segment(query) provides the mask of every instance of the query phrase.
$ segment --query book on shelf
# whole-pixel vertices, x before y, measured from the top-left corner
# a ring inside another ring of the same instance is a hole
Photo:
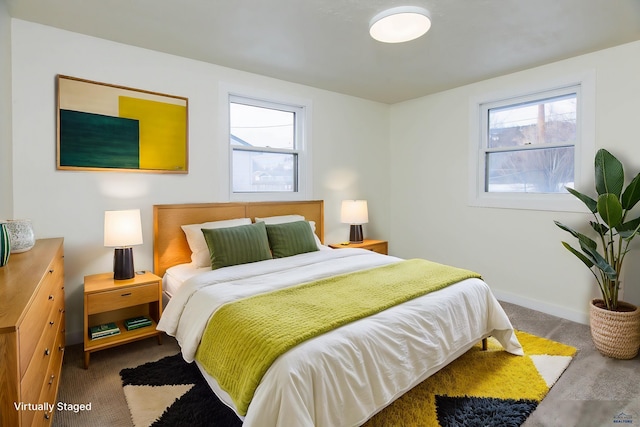
[[[152,324],[150,321],[149,323],[139,324],[134,325],[126,326],[126,329],[129,331],[139,329],[145,327],[151,326]]]
[[[92,335],[91,338],[93,340],[104,338],[111,336],[117,335],[121,333],[119,329],[108,332],[96,335]]]
[[[127,319],[124,321],[124,325],[127,330],[132,330],[152,325],[152,321],[148,318],[144,316],[138,316],[138,317]]]
[[[114,322],[93,326],[89,328],[89,335],[91,339],[96,339],[119,334],[120,330]]]
[[[124,322],[125,325],[130,324],[144,323],[151,322],[151,321],[148,317],[144,316],[137,316],[137,317],[126,319]]]

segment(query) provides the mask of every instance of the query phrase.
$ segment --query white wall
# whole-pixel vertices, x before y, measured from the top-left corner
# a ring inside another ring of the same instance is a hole
[[[20,20],[12,19],[14,194],[14,214],[16,218],[31,218],[38,238],[61,236],[65,238],[65,268],[68,340],[79,342],[82,331],[82,284],[84,275],[111,271],[113,251],[102,246],[103,211],[111,209],[140,208],[142,212],[144,245],[134,248],[136,269],[152,269],[152,205],[166,203],[226,201],[224,193],[227,183],[221,181],[215,167],[227,142],[220,140],[218,105],[218,86],[220,82],[245,86],[293,97],[309,99],[312,103],[313,199],[325,199],[326,242],[344,241],[349,227],[339,223],[340,202],[344,198],[371,198],[369,231],[372,236],[387,239],[389,232],[389,210],[386,203],[390,193],[388,152],[389,106],[213,65],[64,31]],[[128,173],[56,171],[55,76],[60,74],[186,97],[189,99],[189,175]]]
[[[11,21],[5,0],[0,0],[0,218],[11,218],[13,211],[12,188],[12,164],[11,129]]]
[[[561,246],[560,240],[571,241],[571,237],[553,224],[554,219],[582,228],[590,216],[586,214],[469,207],[467,203],[470,100],[482,95],[557,79],[591,70],[596,71],[596,148],[606,148],[622,160],[629,174],[640,171],[638,120],[640,108],[640,41],[486,81],[391,106],[391,240],[399,255],[405,257],[424,257],[473,269],[480,272],[499,298],[577,321],[586,322],[590,297],[597,295],[597,288],[591,275],[583,264]],[[624,279],[627,289],[625,299],[640,305],[640,250],[628,254]],[[579,189],[593,194],[592,187]]]
[[[4,2],[0,0],[0,79],[0,151],[0,196],[8,197],[9,203],[0,205],[0,214],[32,219],[38,238],[64,236],[69,342],[79,342],[82,331],[82,276],[111,270],[112,250],[102,247],[102,225],[104,209],[142,208],[145,245],[134,248],[137,269],[152,269],[152,204],[224,201],[226,183],[214,169],[226,141],[219,140],[218,85],[223,82],[311,100],[313,105],[313,198],[325,200],[326,242],[345,241],[349,226],[339,223],[340,200],[347,198],[368,198],[371,223],[365,226],[365,234],[373,238],[390,238],[391,253],[405,257],[423,257],[480,271],[500,298],[578,321],[585,321],[589,298],[597,294],[589,272],[558,243],[568,237],[553,225],[554,218],[578,226],[588,217],[583,214],[467,207],[468,169],[467,159],[469,99],[480,95],[592,69],[596,70],[596,146],[607,148],[623,160],[629,171],[640,171],[635,124],[640,107],[640,42],[629,44],[391,106],[69,32],[9,18]],[[189,97],[190,173],[183,175],[55,171],[55,77],[58,73],[92,80]],[[640,304],[640,250],[629,254],[625,279],[627,289],[625,299]],[[14,162],[6,162],[7,149]],[[11,70],[5,67],[10,54]]]

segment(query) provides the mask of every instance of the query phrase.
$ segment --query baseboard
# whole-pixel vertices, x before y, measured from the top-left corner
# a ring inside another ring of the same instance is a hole
[[[503,301],[538,311],[575,322],[589,325],[589,320],[588,313],[582,312],[551,304],[546,303],[541,301],[524,297],[514,294],[497,290],[491,290],[497,299]]]

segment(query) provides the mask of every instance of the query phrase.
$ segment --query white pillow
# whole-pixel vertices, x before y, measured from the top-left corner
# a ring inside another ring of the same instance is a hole
[[[279,224],[306,220],[304,216],[300,215],[293,214],[291,215],[287,215],[267,217],[262,218],[258,217],[255,218],[255,222],[265,222],[265,224]],[[323,246],[319,238],[316,234],[316,226],[315,221],[308,221],[311,227],[318,249],[323,249]]]
[[[192,262],[198,267],[206,267],[211,265],[210,255],[209,250],[203,235],[202,229],[212,229],[234,227],[244,225],[249,225],[252,223],[250,218],[240,218],[238,219],[225,220],[196,224],[182,225],[181,227],[185,234],[187,241],[192,253],[191,258]]]

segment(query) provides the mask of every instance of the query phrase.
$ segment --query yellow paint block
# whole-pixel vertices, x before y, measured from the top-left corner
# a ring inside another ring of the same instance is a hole
[[[187,171],[187,113],[186,106],[172,104],[136,98],[121,96],[119,100],[119,116],[138,120],[140,132],[139,138],[140,148],[140,169],[155,170]]]

